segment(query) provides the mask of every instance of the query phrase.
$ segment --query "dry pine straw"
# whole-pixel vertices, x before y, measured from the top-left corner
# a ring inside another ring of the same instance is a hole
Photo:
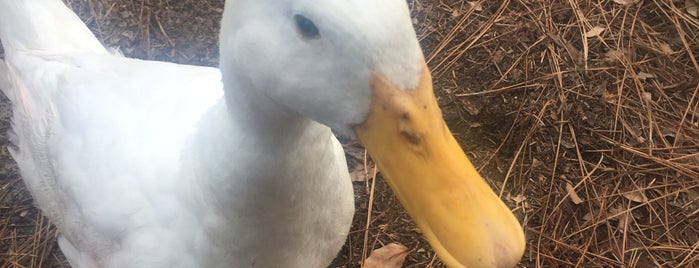
[[[641,0],[495,1],[409,0],[417,32],[435,79],[435,86],[448,123],[485,177],[524,223],[528,247],[520,266],[530,267],[695,267],[699,266],[699,70],[699,21],[684,12],[684,1]],[[70,4],[107,45],[117,47],[128,56],[204,65],[217,65],[216,36],[222,5],[219,0],[198,1],[134,0],[71,0]],[[442,267],[381,179],[373,180],[373,167],[357,144],[347,144],[348,160],[354,170],[357,212],[349,240],[332,267],[356,267],[369,252],[391,242],[399,242],[411,249],[405,267]],[[9,110],[6,99],[0,110],[0,201],[0,267],[68,267],[55,244],[56,231],[35,209],[6,150]]]

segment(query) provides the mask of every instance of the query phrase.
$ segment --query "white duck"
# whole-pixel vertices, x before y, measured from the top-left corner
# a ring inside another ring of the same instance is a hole
[[[345,240],[353,213],[353,195],[342,149],[329,128],[359,139],[371,153],[387,181],[443,261],[452,267],[509,267],[516,264],[524,252],[524,237],[518,221],[474,169],[444,123],[432,91],[431,78],[420,50],[404,0],[231,0],[226,3],[221,32],[221,69],[217,69],[124,58],[110,53],[60,0],[0,0],[0,36],[6,55],[0,66],[0,86],[14,104],[13,155],[38,206],[61,229],[60,245],[73,267],[321,267],[329,264]]]

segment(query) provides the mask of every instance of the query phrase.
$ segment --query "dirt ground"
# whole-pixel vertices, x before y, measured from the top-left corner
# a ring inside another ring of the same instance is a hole
[[[686,13],[684,6],[692,1],[652,0],[513,0],[495,1],[409,0],[417,33],[435,80],[435,89],[450,127],[480,171],[522,222],[528,245],[520,267],[699,267],[699,63],[699,20]],[[129,57],[214,66],[218,63],[217,33],[223,0],[69,0],[71,6],[107,46],[116,47]],[[349,239],[331,267],[359,267],[365,254],[388,243],[399,242],[411,249],[404,267],[443,267],[383,181],[365,175],[363,150],[354,144],[346,144],[348,159],[354,172],[357,211]],[[68,267],[55,242],[57,230],[34,208],[8,152],[9,104],[3,97],[0,118],[0,267]]]

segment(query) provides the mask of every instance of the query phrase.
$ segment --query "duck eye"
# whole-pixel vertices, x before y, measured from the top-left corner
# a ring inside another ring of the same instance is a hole
[[[306,38],[319,38],[320,34],[318,29],[314,23],[309,19],[302,15],[294,15],[294,19],[296,23],[296,27],[300,34],[304,36]]]

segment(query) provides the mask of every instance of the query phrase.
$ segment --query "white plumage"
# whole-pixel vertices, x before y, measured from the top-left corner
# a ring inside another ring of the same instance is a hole
[[[264,62],[254,63],[233,59],[223,65],[240,73],[227,76],[227,102],[224,98],[219,69],[129,59],[109,54],[77,17],[58,0],[1,0],[0,5],[0,32],[6,56],[1,75],[3,92],[11,99],[14,109],[12,140],[17,149],[12,152],[19,165],[25,181],[40,208],[61,230],[60,246],[74,267],[318,267],[328,264],[344,242],[353,215],[353,194],[342,149],[329,129],[251,91],[283,85],[280,78],[257,77],[273,74]],[[289,9],[320,9],[323,1],[239,1],[227,4],[246,8],[244,18],[255,15],[264,17],[224,27],[225,54],[250,53],[257,57],[274,52],[250,51],[266,43],[308,46],[307,42],[298,37]],[[334,85],[322,77],[287,77],[299,83],[311,84],[307,92]],[[248,32],[263,29],[255,34],[270,41],[238,40],[232,31]],[[313,65],[313,57],[278,63],[296,65],[279,67],[303,69],[303,65]],[[367,111],[340,111],[340,117],[349,115],[361,119]],[[279,54],[291,54],[294,48],[281,46]],[[338,77],[331,77],[340,83],[357,84]],[[337,99],[325,88],[318,93]],[[315,97],[306,95],[300,101],[313,102]],[[240,77],[253,79],[252,83],[239,83]],[[318,20],[332,20],[332,16],[317,15]],[[324,44],[330,48],[343,39]],[[239,18],[227,13],[227,20]],[[343,105],[327,102],[324,106]]]
[[[320,267],[328,265],[344,242],[353,216],[353,193],[342,148],[328,127],[359,140],[365,145],[394,191],[440,257],[451,267],[512,267],[520,260],[524,250],[524,237],[517,219],[477,172],[445,125],[432,90],[432,80],[420,50],[404,0],[229,0],[225,5],[220,37],[221,65],[218,69],[130,59],[108,53],[82,22],[59,0],[0,0],[0,36],[6,55],[0,66],[0,87],[13,103],[12,155],[16,159],[25,182],[40,208],[60,229],[59,245],[74,267]]]

